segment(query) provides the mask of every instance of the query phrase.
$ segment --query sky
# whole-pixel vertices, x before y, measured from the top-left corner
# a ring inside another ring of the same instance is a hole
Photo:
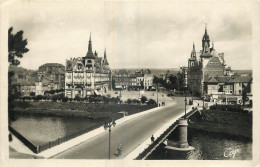
[[[89,37],[91,32],[93,50],[97,51],[99,56],[103,56],[105,47],[107,52],[107,57],[111,68],[177,68],[181,66],[187,66],[194,41],[196,51],[202,50],[202,38],[205,31],[205,24],[207,24],[207,29],[211,42],[214,42],[214,47],[218,53],[224,52],[225,56],[226,64],[234,69],[252,69],[252,25],[249,13],[242,2],[213,2],[205,1],[201,2],[169,1],[142,1],[138,2],[134,1],[82,1],[66,2],[57,1],[53,2],[47,1],[21,1],[14,4],[9,10],[9,25],[13,27],[15,32],[22,30],[24,31],[24,37],[29,41],[27,46],[30,50],[21,60],[21,66],[30,69],[38,69],[39,66],[45,63],[60,63],[65,65],[66,60],[75,57],[82,57],[87,54]]]

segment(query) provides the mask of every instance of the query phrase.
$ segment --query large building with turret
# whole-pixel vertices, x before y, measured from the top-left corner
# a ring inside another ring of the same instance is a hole
[[[217,53],[214,47],[214,43],[213,42],[211,47],[210,44],[210,38],[207,31],[207,27],[205,27],[205,32],[202,39],[202,50],[199,52],[196,51],[194,43],[191,53],[190,57],[188,61],[188,87],[189,91],[195,95],[203,96],[201,95],[205,92],[205,88],[206,90],[204,83],[210,79],[211,77],[222,76],[227,76],[228,71],[230,72],[229,75],[231,75],[231,68],[226,68],[226,66],[224,58],[224,53]]]
[[[106,93],[110,85],[111,72],[107,58],[106,51],[105,49],[104,53],[104,57],[98,57],[98,53],[95,51],[93,54],[92,47],[91,34],[90,36],[87,54],[83,57],[71,58],[70,60],[66,60],[66,64],[65,71],[66,69],[65,82],[65,96],[69,98],[81,97],[82,98],[87,96],[96,94],[97,95],[101,95]]]
[[[210,39],[207,31],[207,27],[205,27],[205,32],[202,39],[202,49],[200,52],[196,52],[194,43],[193,46],[190,57],[188,61],[188,89],[193,95],[202,96],[211,101],[222,104],[238,104],[247,103],[252,106],[252,93],[251,89],[252,85],[252,77],[236,75],[234,73],[231,69],[231,67],[226,67],[226,65],[224,57],[224,53],[217,53],[214,47],[214,42],[210,48]]]

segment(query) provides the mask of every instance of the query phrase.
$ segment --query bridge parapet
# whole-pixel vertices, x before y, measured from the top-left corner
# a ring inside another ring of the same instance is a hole
[[[185,117],[185,115],[183,115],[180,119],[176,121],[172,124],[171,124],[169,128],[168,128],[151,144],[138,155],[135,159],[136,160],[143,160],[147,158],[161,143],[165,141],[168,136],[178,127],[179,123],[178,121],[180,120],[181,125],[188,125],[187,122],[183,121]],[[186,114],[186,118],[188,118],[194,114],[194,113],[198,111],[197,108],[193,108],[191,111]]]

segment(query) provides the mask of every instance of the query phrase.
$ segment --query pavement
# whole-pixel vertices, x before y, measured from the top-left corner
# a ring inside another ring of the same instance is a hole
[[[173,100],[177,103],[163,107],[153,109],[154,111],[147,112],[146,114],[142,113],[142,115],[136,116],[134,120],[126,117],[122,119],[130,119],[127,121],[123,121],[124,123],[119,124],[115,127],[112,128],[111,137],[111,148],[110,155],[111,159],[133,159],[147,146],[151,143],[150,138],[153,134],[157,137],[181,116],[184,114],[184,97],[178,97]],[[85,141],[50,158],[61,159],[108,159],[109,153],[109,136],[108,131],[104,131],[106,132],[100,134]],[[118,156],[114,154],[117,150],[120,143],[123,147],[122,155]]]

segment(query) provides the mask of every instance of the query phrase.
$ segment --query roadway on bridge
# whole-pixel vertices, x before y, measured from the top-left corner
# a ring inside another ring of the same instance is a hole
[[[125,157],[142,143],[166,123],[181,113],[184,113],[184,97],[175,97],[176,104],[167,107],[163,107],[157,111],[146,114],[130,120],[124,123],[112,128],[111,135],[111,151],[110,155],[111,159],[121,159]],[[56,159],[108,159],[108,151],[109,135],[107,131],[80,144],[63,152],[62,152],[57,155],[52,157]],[[114,155],[120,143],[122,144],[123,150],[122,155],[118,157]]]

